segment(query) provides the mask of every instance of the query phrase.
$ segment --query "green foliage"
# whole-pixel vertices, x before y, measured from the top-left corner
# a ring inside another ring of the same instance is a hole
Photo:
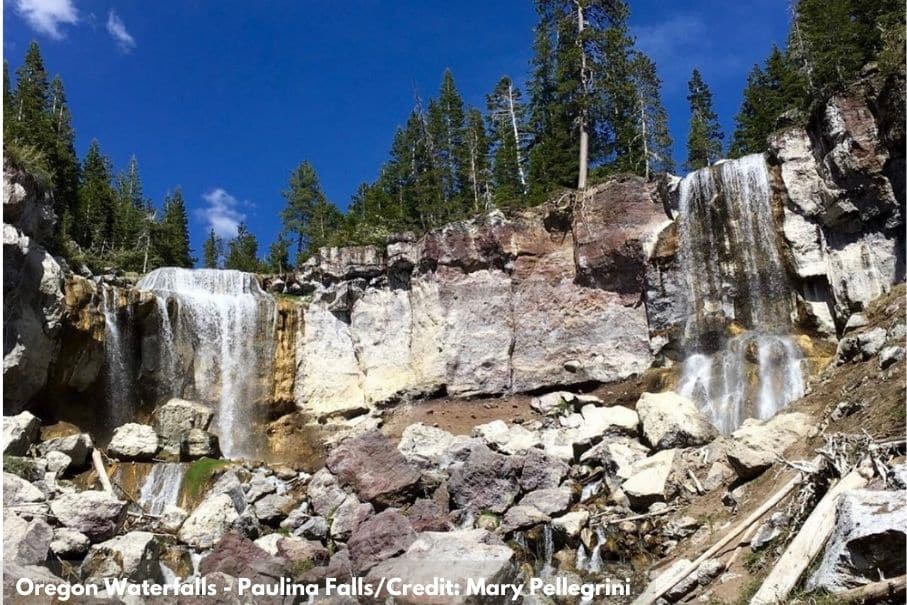
[[[216,233],[212,228],[208,236],[203,245],[203,267],[213,269],[219,268],[221,259],[224,255],[224,242]]]
[[[288,189],[283,192],[287,204],[281,214],[284,237],[293,238],[295,245],[296,263],[300,264],[309,255],[327,243],[340,226],[343,214],[326,198],[313,165],[309,161],[304,161],[291,173]],[[232,254],[233,248],[232,242],[229,255]],[[249,246],[249,240],[243,244]]]
[[[492,171],[494,186],[493,200],[497,207],[519,207],[523,205],[527,191],[525,174],[526,136],[525,113],[520,90],[514,86],[510,78],[505,76],[498,83],[493,91],[487,98],[487,102],[493,159]]]
[[[229,466],[230,462],[225,460],[203,457],[191,463],[184,476],[181,488],[181,492],[185,501],[192,502],[196,502],[217,472]]]
[[[642,175],[648,178],[657,173],[671,172],[675,169],[672,153],[673,140],[670,135],[668,124],[668,116],[660,97],[661,82],[658,76],[654,62],[642,52],[636,52],[631,66],[633,86],[636,92],[636,113],[632,138],[626,152],[616,164],[626,171]]]
[[[47,159],[42,151],[36,147],[29,145],[12,142],[7,142],[4,147],[5,158],[15,167],[27,173],[33,177],[40,187],[47,189],[52,188],[53,174],[49,168]]]
[[[698,69],[694,69],[688,85],[689,91],[688,99],[690,106],[690,127],[687,144],[687,159],[686,166],[688,170],[694,170],[707,166],[721,157],[723,136],[717,117],[712,107],[712,95],[710,89],[704,81]]]
[[[274,242],[270,245],[268,255],[265,261],[265,267],[269,273],[282,274],[292,269],[289,257],[290,243],[282,233]]]
[[[258,257],[258,245],[257,238],[249,230],[245,223],[241,222],[238,226],[236,236],[228,243],[226,258],[224,264],[224,269],[229,269],[255,273],[260,271],[262,267]]]
[[[739,157],[747,154],[764,152],[767,147],[767,137],[775,129],[778,118],[785,112],[792,109],[804,109],[807,101],[805,83],[800,73],[796,70],[789,57],[777,47],[773,48],[763,67],[755,66],[748,77],[746,90],[744,90],[742,107],[736,118],[736,126],[729,152],[732,157]]]
[[[163,217],[157,226],[154,245],[164,264],[168,266],[189,267],[193,266],[195,260],[192,256],[188,231],[188,215],[184,199],[180,187],[165,197]]]

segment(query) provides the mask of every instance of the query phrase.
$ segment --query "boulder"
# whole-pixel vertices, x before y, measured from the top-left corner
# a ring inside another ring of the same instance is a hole
[[[235,532],[228,532],[217,540],[210,553],[201,560],[198,567],[201,576],[214,573],[224,573],[234,577],[241,577],[250,578],[253,582],[270,583],[287,574],[287,561],[280,557],[273,556],[250,540]]]
[[[505,513],[501,524],[501,528],[504,533],[508,533],[515,531],[550,522],[550,517],[533,506],[525,506],[520,504],[510,507]]]
[[[529,405],[535,410],[545,415],[562,414],[572,409],[576,396],[572,393],[564,391],[557,391],[548,393],[532,398]]]
[[[637,402],[636,409],[642,425],[643,436],[654,449],[659,450],[681,447],[692,447],[706,444],[718,436],[718,431],[697,408],[695,403],[680,395],[672,392],[662,393],[643,393]]]
[[[72,460],[68,455],[58,451],[53,451],[46,454],[45,458],[47,465],[47,472],[52,473],[56,476],[61,475],[67,471],[72,464]]]
[[[294,536],[290,536],[279,540],[277,544],[277,554],[296,566],[302,566],[309,567],[328,563],[330,556],[330,552],[320,542],[309,540]]]
[[[861,361],[865,361],[878,354],[882,349],[886,341],[887,333],[884,328],[879,327],[867,331],[847,336],[841,339],[838,344],[837,355],[837,359],[839,363],[856,360]]]
[[[195,548],[211,548],[225,536],[239,516],[233,500],[228,494],[216,493],[208,496],[189,516],[182,525],[178,533],[179,540]]]
[[[451,527],[448,510],[440,504],[434,500],[424,499],[417,499],[407,511],[407,516],[411,525],[416,532],[431,531],[448,531]]]
[[[884,370],[905,358],[905,349],[901,346],[890,346],[882,349],[879,355],[879,363],[880,369]]]
[[[527,492],[539,489],[557,488],[569,472],[569,466],[562,460],[549,456],[539,449],[531,449],[525,452],[519,482],[523,490]]]
[[[258,538],[253,541],[254,545],[260,548],[273,556],[278,556],[278,543],[286,537],[279,533],[273,533]]]
[[[373,567],[365,578],[368,583],[377,583],[382,578],[399,578],[408,583],[430,585],[437,577],[464,586],[470,580],[492,584],[509,583],[517,577],[517,566],[514,552],[493,534],[484,529],[449,532],[426,532],[419,535],[402,555],[389,559]],[[397,604],[404,605],[426,605],[433,602],[441,602],[425,596],[408,595],[394,598]],[[473,605],[484,601],[478,597],[457,598],[456,602]]]
[[[88,465],[89,457],[93,448],[93,443],[91,437],[86,433],[81,433],[55,438],[43,442],[38,446],[39,452],[42,456],[46,456],[50,452],[54,451],[61,452],[70,457],[72,466],[78,469],[83,469]]]
[[[31,520],[27,520],[6,509],[3,515],[3,551],[4,563],[14,563],[22,565],[32,565],[43,563],[47,560],[48,553],[53,537],[53,529],[42,519],[37,517]]]
[[[837,506],[837,523],[817,570],[807,581],[808,590],[823,589],[834,593],[872,582],[905,575],[904,553],[907,548],[907,490],[877,491],[862,489],[842,493]]]
[[[348,495],[340,505],[335,510],[332,516],[330,527],[330,535],[334,540],[345,541],[353,534],[360,524],[374,514],[374,508],[372,504],[368,503],[361,503],[355,495]]]
[[[474,444],[470,447],[468,457],[462,462],[457,463],[451,467],[448,489],[453,500],[459,508],[470,510],[474,512],[487,511],[502,513],[513,503],[519,492],[519,483],[520,463],[510,457],[494,452],[483,444]]]
[[[523,506],[532,506],[548,516],[557,515],[567,511],[573,499],[573,494],[571,490],[567,488],[550,488],[533,491],[527,494],[520,500],[519,504]]]
[[[597,462],[605,469],[608,474],[622,480],[630,477],[632,465],[650,454],[650,449],[631,438],[621,438],[609,439],[595,446],[581,455],[580,462],[590,464]]]
[[[674,488],[670,479],[677,453],[675,448],[658,452],[633,464],[629,472],[630,476],[621,484],[621,489],[627,497],[633,510],[639,511],[644,510],[654,502],[664,502],[671,498]]]
[[[380,562],[404,552],[415,539],[416,535],[408,520],[397,511],[393,509],[388,509],[368,519],[359,525],[347,543],[354,570],[360,573],[366,572]]]
[[[343,503],[347,495],[340,487],[338,479],[326,468],[322,468],[313,475],[309,482],[307,492],[308,499],[315,513],[330,518],[338,507]]]
[[[636,436],[640,420],[637,412],[628,408],[621,406],[602,407],[591,404],[583,405],[581,411],[586,431],[599,436],[608,435],[617,435]]]
[[[51,511],[61,525],[83,533],[94,543],[112,538],[122,528],[126,515],[127,503],[106,492],[105,491],[87,491],[63,494],[50,502]]]
[[[80,576],[87,583],[100,583],[105,578],[119,578],[138,583],[144,581],[158,582],[162,580],[159,563],[161,547],[153,533],[141,531],[133,531],[92,546],[79,569]]]
[[[245,492],[245,498],[248,503],[253,503],[266,495],[277,492],[277,483],[262,473],[255,473],[247,485]]]
[[[474,436],[485,440],[493,449],[509,455],[520,454],[528,450],[540,446],[540,438],[538,433],[530,431],[519,425],[508,426],[503,420],[496,420],[492,422],[474,427],[473,432]]]
[[[82,557],[87,553],[91,544],[90,541],[86,535],[71,528],[57,528],[53,530],[53,536],[49,546],[51,551],[59,557],[65,559]]]
[[[40,429],[40,420],[28,411],[24,411],[16,416],[3,416],[3,454],[21,456],[26,454],[29,447],[38,440]]]
[[[587,524],[590,518],[590,513],[585,510],[580,510],[567,513],[562,516],[554,518],[551,522],[553,530],[564,535],[568,538],[576,538]]]
[[[158,437],[154,430],[151,426],[135,423],[128,423],[116,428],[107,449],[107,453],[117,459],[129,461],[137,461],[152,460],[158,448]]]
[[[189,516],[188,512],[184,509],[178,506],[172,505],[166,505],[163,510],[159,519],[160,527],[166,531],[173,533],[178,532],[182,525]]]
[[[325,518],[321,517],[311,517],[305,521],[295,529],[294,534],[305,538],[324,541],[330,536],[330,526]]]
[[[401,505],[409,501],[416,488],[420,478],[418,470],[407,462],[390,440],[379,431],[372,431],[362,435],[348,439],[332,450],[326,461],[326,467],[339,478],[340,483],[351,486],[362,500],[376,503],[381,506]]]
[[[203,457],[216,458],[221,457],[221,452],[217,435],[205,430],[198,428],[189,429],[185,434],[185,454],[187,459],[192,460],[198,459]]]
[[[174,397],[155,410],[152,416],[152,426],[159,436],[161,449],[169,455],[177,457],[181,454],[184,440],[188,431],[194,428],[198,429],[207,430],[213,418],[213,411],[208,407],[202,404]]]
[[[404,430],[397,448],[407,461],[422,468],[429,468],[441,466],[447,450],[456,442],[465,438],[456,436],[446,431],[420,423],[407,426]]]
[[[741,427],[732,433],[726,445],[727,459],[738,476],[745,479],[753,478],[771,466],[786,449],[810,434],[813,429],[813,420],[808,415],[797,412],[779,414],[766,421],[751,419],[745,420]]]
[[[3,503],[4,507],[8,507],[28,504],[45,501],[45,497],[42,491],[27,481],[17,476],[7,472],[3,472]]]
[[[288,512],[292,509],[295,503],[294,499],[287,495],[275,493],[263,497],[256,502],[253,506],[255,515],[261,522],[269,524],[286,517]]]

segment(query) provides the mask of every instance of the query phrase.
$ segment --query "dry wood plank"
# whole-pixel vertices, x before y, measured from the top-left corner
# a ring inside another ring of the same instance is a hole
[[[866,485],[867,481],[857,470],[853,470],[833,486],[819,502],[775,565],[750,602],[750,605],[773,605],[779,602],[784,602],[806,569],[820,552],[835,526],[836,506],[838,498],[845,492],[854,489],[858,489]]]
[[[91,455],[92,461],[99,480],[105,492],[110,494],[114,494],[113,489],[99,450],[94,448]]]
[[[678,583],[692,573],[704,562],[757,522],[764,514],[770,510],[788,495],[798,485],[803,481],[803,474],[799,473],[776,492],[745,519],[731,530],[721,539],[703,553],[688,566],[678,573],[668,581],[661,582],[657,579],[641,594],[634,600],[632,605],[651,605]],[[818,455],[812,462],[813,466],[818,465],[821,459]]]
[[[903,598],[907,592],[907,576],[903,575],[898,577],[872,583],[845,591],[834,595],[843,603],[855,603],[868,604],[887,599]]]

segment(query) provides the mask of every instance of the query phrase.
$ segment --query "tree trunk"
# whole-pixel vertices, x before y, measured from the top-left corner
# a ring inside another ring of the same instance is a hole
[[[526,181],[523,166],[523,162],[520,149],[520,137],[513,99],[512,82],[508,83],[508,96],[509,114],[514,136],[514,140],[516,159],[519,177],[523,194],[526,194]]]
[[[581,1],[576,0],[577,12],[578,37],[581,59],[581,84],[582,88],[581,95],[582,102],[579,119],[580,136],[579,145],[579,172],[577,188],[581,191],[585,190],[587,185],[588,157],[588,95],[587,60],[582,38],[585,26],[583,8]]]
[[[644,100],[641,94],[639,96],[639,105],[641,125],[641,132],[643,145],[645,168],[644,166],[646,182],[650,177],[650,156],[648,147],[647,128],[647,123]]]

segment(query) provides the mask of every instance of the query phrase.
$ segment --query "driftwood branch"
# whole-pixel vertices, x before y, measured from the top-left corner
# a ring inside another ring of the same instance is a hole
[[[609,524],[614,524],[626,521],[635,521],[662,515],[676,511],[678,507],[668,507],[658,511],[620,518],[605,520],[604,523]],[[592,516],[594,518],[603,516],[606,513],[600,513]]]
[[[842,592],[835,595],[839,600],[840,603],[855,603],[870,604],[885,600],[903,599],[907,591],[907,576],[902,575],[898,577],[869,584]]]
[[[775,493],[744,520],[728,532],[725,536],[704,552],[694,561],[669,579],[662,583],[657,580],[634,601],[632,605],[651,605],[678,583],[692,573],[705,561],[713,556],[741,534],[756,523],[765,514],[790,494],[793,489],[803,481],[804,475],[799,473]],[[813,460],[813,465],[818,465],[820,458],[818,457]]]
[[[844,477],[825,494],[777,562],[750,602],[750,605],[772,605],[785,600],[803,573],[819,553],[835,527],[835,511],[838,498],[845,492],[854,489],[858,489],[866,485],[867,480],[858,470],[854,470]]]
[[[91,455],[93,465],[98,476],[99,481],[101,484],[104,491],[112,495],[114,494],[113,488],[110,481],[109,477],[98,449],[94,448]]]

